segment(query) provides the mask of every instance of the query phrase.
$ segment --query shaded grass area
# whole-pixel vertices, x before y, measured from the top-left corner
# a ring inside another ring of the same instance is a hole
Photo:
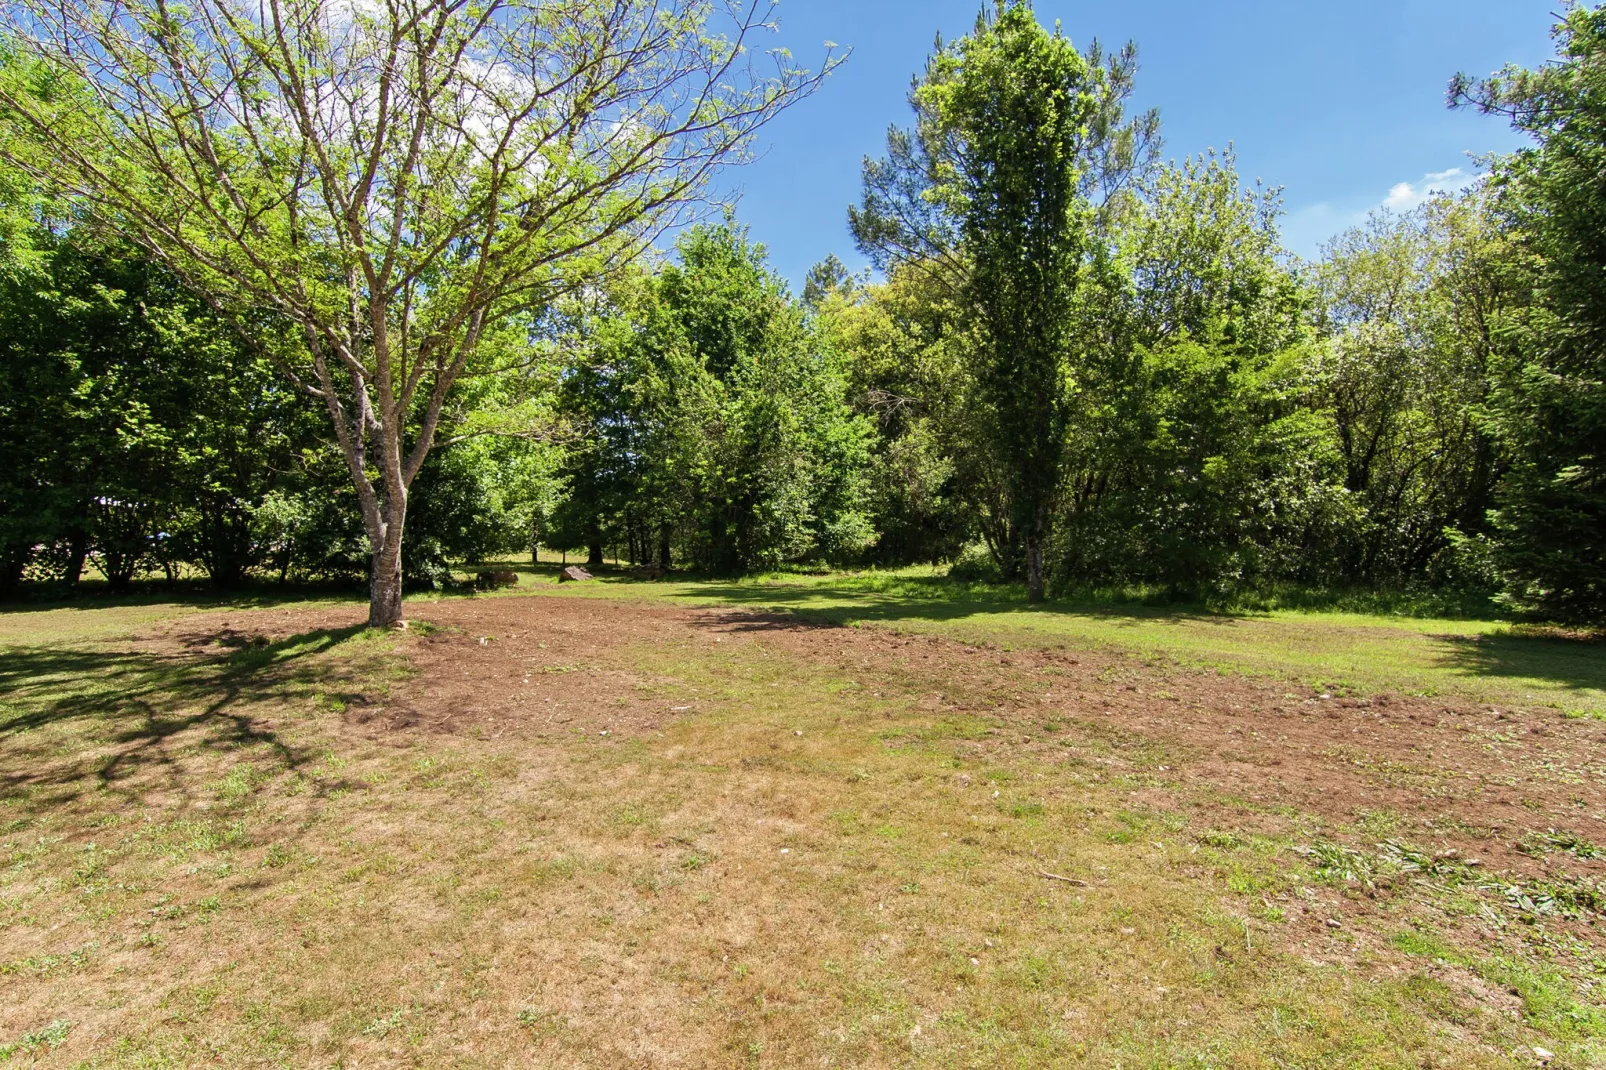
[[[266,699],[311,694],[340,680],[339,662],[332,666],[325,655],[351,642],[382,650],[390,637],[352,628],[310,632],[277,643],[261,642],[202,660],[190,655],[62,644],[0,649],[0,734],[7,752],[0,770],[0,799],[6,807],[70,815],[82,807],[137,805],[155,795],[168,810],[208,809],[188,762],[199,756],[226,761],[243,752],[261,753],[293,774],[311,760],[309,752],[284,738],[262,715]]]
[[[101,1008],[126,1009],[130,1022],[188,1021],[169,1004],[196,959],[205,955],[225,906],[251,900],[274,887],[271,876],[313,833],[319,807],[353,789],[339,773],[344,763],[315,737],[276,721],[286,702],[323,704],[328,689],[382,691],[407,670],[389,654],[392,637],[355,628],[313,631],[278,642],[236,642],[232,631],[199,653],[147,650],[122,644],[62,642],[55,627],[43,623],[38,633],[57,640],[44,646],[0,646],[0,979],[7,992],[0,1015],[7,1026],[29,1010],[42,985],[64,1013],[29,1029],[0,1031],[0,1058],[54,1066],[50,1052],[82,1042],[94,1058],[65,1065],[190,1066],[205,1053],[191,1046],[181,1055],[146,1058],[128,1032],[108,1034],[85,1005],[83,985],[92,978]],[[261,940],[272,943],[277,919],[257,917]],[[259,789],[275,797],[271,810],[258,797]],[[235,1063],[251,1061],[243,1049],[230,1056]],[[102,620],[90,633],[116,626]]]
[[[341,714],[406,686],[409,637],[332,628],[263,641],[244,618],[195,636],[183,650],[102,639],[67,641],[55,623],[0,649],[0,1059],[89,1067],[228,1065],[1455,1067],[1533,1066],[1541,1044],[1564,1066],[1597,1066],[1606,1032],[1598,990],[1606,968],[1540,911],[1511,906],[1454,866],[1427,872],[1409,857],[1362,846],[1401,832],[1390,814],[1344,830],[1189,784],[1185,755],[1111,725],[1008,721],[946,681],[968,708],[927,708],[931,672],[803,659],[768,640],[764,628],[643,646],[624,631],[597,667],[636,673],[633,689],[687,715],[648,737],[358,734]],[[1462,925],[1489,908],[1499,940],[1468,940]],[[1535,850],[1591,850],[1556,840]],[[97,636],[129,625],[93,620]]]
[[[0,647],[45,645],[55,642],[78,644],[88,640],[122,637],[148,625],[206,612],[223,610],[306,609],[339,604],[358,604],[363,594],[355,592],[261,590],[229,593],[196,590],[183,595],[152,589],[124,596],[85,594],[70,599],[0,602]]]

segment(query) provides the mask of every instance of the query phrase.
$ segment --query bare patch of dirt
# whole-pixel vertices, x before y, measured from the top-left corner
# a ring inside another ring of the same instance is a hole
[[[687,635],[698,614],[618,603],[584,603],[569,599],[502,599],[447,601],[415,609],[415,626],[401,645],[413,671],[386,695],[337,694],[348,724],[371,735],[403,730],[440,733],[472,733],[493,738],[577,733],[628,736],[651,732],[682,712],[651,694],[659,679],[619,662],[620,647],[680,640]],[[242,611],[191,617],[142,635],[140,645],[147,650],[201,657],[225,656],[241,650],[270,650],[295,638],[321,632],[342,635],[359,629],[365,620],[360,608]]]

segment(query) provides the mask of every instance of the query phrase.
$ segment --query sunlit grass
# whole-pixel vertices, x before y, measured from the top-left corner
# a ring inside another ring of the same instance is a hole
[[[1490,704],[1552,707],[1576,716],[1606,718],[1606,642],[1559,637],[1509,622],[1284,609],[1249,613],[1223,613],[1133,601],[1062,601],[1034,609],[1016,587],[951,583],[935,569],[806,574],[789,572],[726,580],[672,578],[644,583],[621,571],[604,572],[594,583],[557,584],[552,564],[533,571],[525,561],[485,566],[520,570],[521,586],[481,598],[532,593],[711,606],[726,605],[816,614],[840,623],[877,625],[997,645],[1101,647],[1182,664],[1282,677],[1311,688],[1461,697]],[[206,596],[166,603],[156,591],[108,605],[93,597],[36,610],[23,604],[0,614],[0,644],[113,636],[201,609],[247,609],[283,604],[271,590],[229,598]],[[361,593],[295,595],[297,607],[361,602]],[[464,594],[413,595],[414,606]]]
[[[1195,818],[1209,792],[1188,783],[1163,745],[1113,727],[1032,724],[1047,751],[992,714],[923,709],[929,674],[806,661],[764,641],[635,643],[626,632],[596,667],[634,672],[664,706],[696,711],[643,738],[492,739],[425,732],[370,739],[345,727],[342,694],[384,694],[405,676],[409,637],[350,628],[238,646],[197,662],[69,635],[53,618],[47,642],[0,648],[0,772],[11,786],[0,804],[0,1046],[77,1066],[426,1065],[1485,1067],[1528,1065],[1539,1042],[1582,1067],[1601,1054],[1602,1025],[1567,976],[1537,957],[1507,959],[1420,928],[1338,935],[1316,950],[1286,935],[1296,912],[1340,913],[1347,878],[1303,851],[1315,833],[1308,817],[1256,815],[1257,833]],[[1435,962],[1519,992],[1520,1015],[1507,1017]],[[157,618],[111,610],[79,616],[97,636]],[[1011,618],[977,612],[924,625],[978,629]],[[1357,836],[1395,835],[1397,817],[1372,813]],[[822,584],[809,590],[836,613],[850,599]],[[707,589],[687,584],[676,600],[707,599]],[[587,594],[649,591],[598,583]],[[1412,885],[1415,898],[1455,894]]]
[[[1016,588],[949,583],[932,569],[913,568],[889,572],[808,575],[782,573],[729,581],[695,580],[636,581],[625,575],[604,575],[590,584],[557,584],[550,574],[527,575],[515,593],[557,593],[572,597],[609,597],[814,613],[841,623],[878,625],[996,645],[1071,646],[1115,649],[1188,665],[1285,677],[1312,688],[1454,696],[1495,704],[1552,707],[1574,715],[1606,718],[1606,643],[1557,637],[1502,621],[1423,618],[1335,611],[1280,610],[1233,614],[1135,602],[1061,602],[1031,608]]]

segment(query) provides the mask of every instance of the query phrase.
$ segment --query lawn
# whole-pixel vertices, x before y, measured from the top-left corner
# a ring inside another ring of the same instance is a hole
[[[555,586],[550,575],[525,571],[519,591],[548,590],[571,596],[654,598],[691,605],[736,605],[811,613],[839,623],[887,625],[896,629],[1001,645],[1101,647],[1181,664],[1289,678],[1328,689],[1387,690],[1422,696],[1454,695],[1505,704],[1553,708],[1575,716],[1606,717],[1606,646],[1500,621],[1439,619],[1288,610],[1251,614],[1221,614],[1141,604],[1056,604],[1029,608],[1016,590],[953,584],[925,569],[855,575],[772,576],[731,583],[682,582],[634,583],[624,576],[603,576],[596,584]]]
[[[613,581],[557,587],[545,572],[493,597],[416,600],[407,633],[366,632],[360,605],[340,598],[95,602],[0,611],[0,1061],[43,1066],[591,1066],[1591,1067],[1606,1061],[1606,725],[1601,725],[1606,650],[1587,642],[1523,634],[1503,624],[1309,614],[1222,617],[1131,606],[1020,607],[999,591],[945,589],[918,576],[786,577],[735,584]]]

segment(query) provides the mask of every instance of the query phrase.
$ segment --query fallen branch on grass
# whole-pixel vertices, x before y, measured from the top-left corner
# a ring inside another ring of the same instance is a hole
[[[1079,887],[1088,887],[1088,882],[1078,879],[1059,875],[1044,871],[1039,871],[1039,876],[1045,879],[1064,883]]]

